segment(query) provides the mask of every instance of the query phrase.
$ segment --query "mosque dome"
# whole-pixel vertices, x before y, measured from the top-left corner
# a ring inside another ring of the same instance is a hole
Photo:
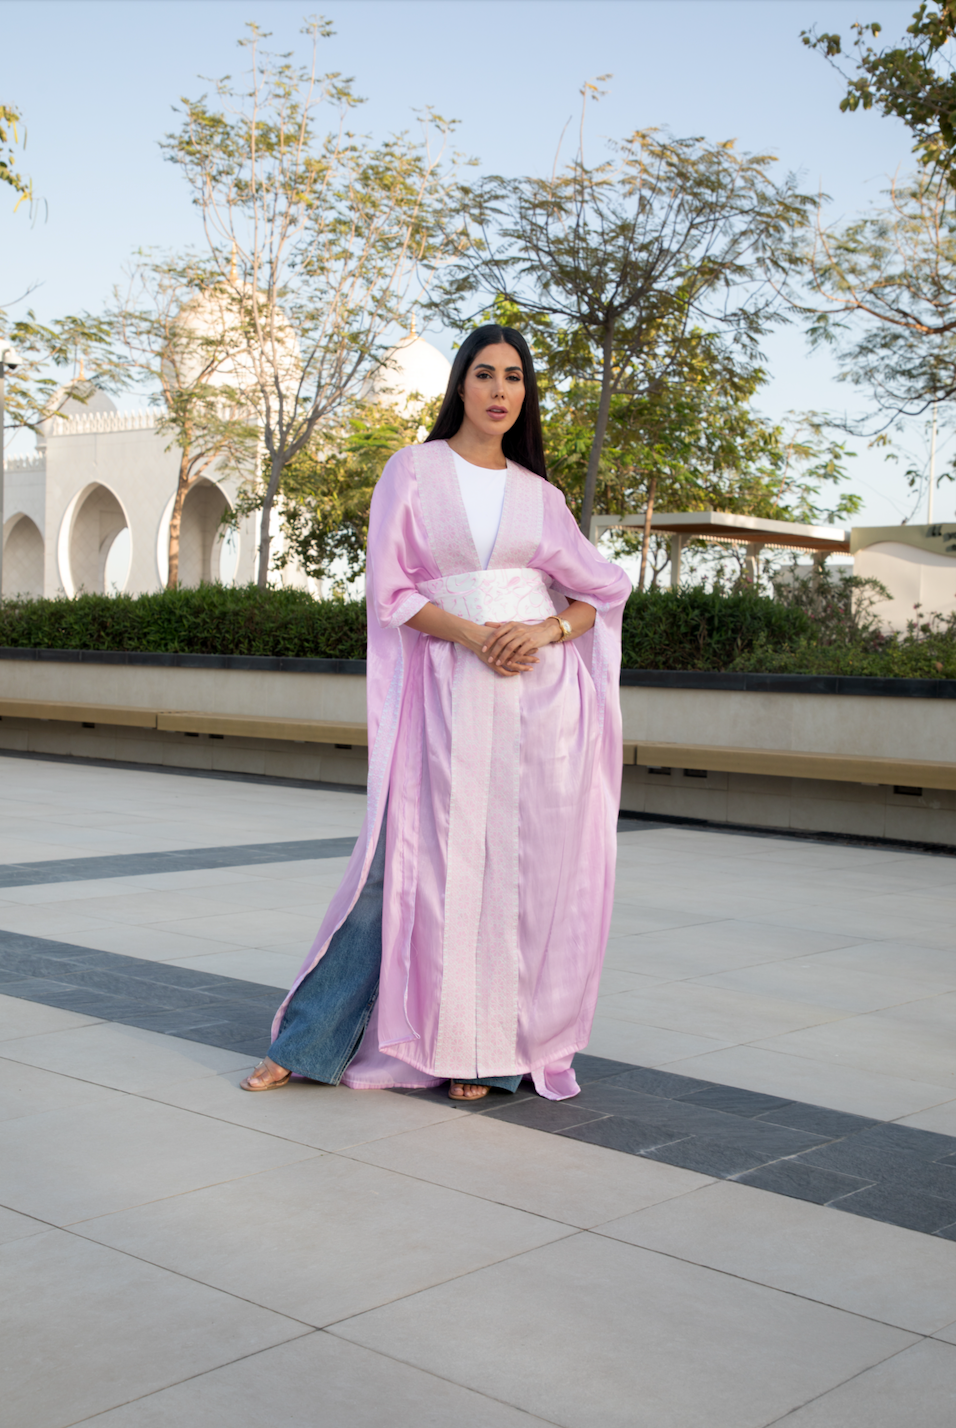
[[[444,394],[451,370],[450,362],[437,348],[416,333],[414,317],[409,334],[390,350],[382,365],[369,381],[363,394],[365,400],[382,405],[391,405],[413,410],[420,408],[422,403]]]
[[[257,363],[241,335],[244,314],[241,310],[253,292],[251,284],[236,281],[234,271],[228,284],[212,285],[185,302],[176,316],[173,343],[178,345],[178,351],[163,358],[164,377],[170,386],[188,388],[201,379],[204,368],[214,363],[205,380],[212,387],[227,387],[250,398],[253,409],[258,402]],[[286,391],[294,392],[299,382],[301,366],[297,338],[282,310],[276,310],[273,330],[274,360]]]
[[[50,410],[54,417],[68,419],[96,413],[108,413],[117,411],[116,405],[106,393],[84,378],[81,364],[79,379],[71,384],[63,384],[56,392],[50,403]]]
[[[67,397],[61,404],[54,401],[54,408],[58,417],[84,417],[95,411],[116,411],[116,403],[90,381],[84,381],[80,373],[80,380],[71,387],[60,387],[60,391],[73,391],[80,396]]]

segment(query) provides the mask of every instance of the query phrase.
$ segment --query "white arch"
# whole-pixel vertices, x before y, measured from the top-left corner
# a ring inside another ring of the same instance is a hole
[[[57,541],[57,563],[61,586],[68,597],[72,598],[77,593],[73,576],[70,547],[76,518],[89,496],[97,489],[102,489],[115,500],[122,514],[125,528],[129,534],[130,557],[128,570],[132,568],[134,550],[131,524],[125,504],[116,491],[106,482],[97,480],[88,483],[73,496],[68,504],[60,525]]]
[[[6,522],[2,532],[4,554],[3,569],[3,583],[6,594],[34,596],[43,594],[44,556],[43,536],[37,523],[29,514],[17,510]]]
[[[76,493],[70,501],[63,516],[57,540],[57,562],[60,585],[69,599],[76,595],[70,565],[69,546],[73,520],[76,510],[82,496],[92,488],[88,485]]]
[[[218,567],[218,578],[225,585],[234,583],[241,552],[241,539],[238,528],[221,536],[217,543],[219,548]],[[160,588],[166,588],[169,571],[169,532],[175,497],[175,491],[165,506],[157,527],[156,548],[156,569]],[[234,505],[222,484],[206,477],[201,477],[190,490],[203,481],[219,490],[230,510],[234,510]],[[228,565],[228,576],[223,570]]]

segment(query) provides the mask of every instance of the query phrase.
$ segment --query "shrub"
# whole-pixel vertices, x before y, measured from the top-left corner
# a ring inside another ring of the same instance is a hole
[[[316,601],[305,591],[283,588],[260,590],[257,586],[233,587],[210,585],[136,596],[83,594],[71,599],[5,600],[0,607],[0,646],[63,649],[365,659],[365,602]]]
[[[860,675],[956,679],[956,618],[916,615],[903,635],[886,635],[868,626],[839,630],[799,606],[747,593],[727,595],[697,587],[632,594],[623,617],[623,664],[625,668]],[[209,586],[134,596],[79,595],[75,598],[6,600],[0,606],[0,647],[360,659],[366,654],[364,601],[317,601],[301,590]]]
[[[756,647],[789,650],[812,636],[812,622],[803,610],[788,607],[772,599],[748,594],[723,595],[697,586],[632,594],[624,614],[622,662],[625,668],[684,670],[724,670],[738,667]]]

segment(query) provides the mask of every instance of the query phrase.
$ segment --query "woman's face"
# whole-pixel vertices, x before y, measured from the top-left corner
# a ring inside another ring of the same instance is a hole
[[[465,419],[485,435],[503,436],[515,423],[520,413],[525,395],[523,370],[519,353],[509,343],[502,342],[488,345],[479,351],[467,372],[459,391],[464,403]]]

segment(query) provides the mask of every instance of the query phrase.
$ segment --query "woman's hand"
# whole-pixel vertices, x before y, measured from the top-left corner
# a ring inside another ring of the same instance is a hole
[[[556,617],[549,617],[540,623],[526,624],[519,622],[486,622],[486,628],[496,632],[487,638],[480,652],[480,657],[497,672],[523,673],[538,663],[535,651],[560,639],[562,632]]]
[[[562,628],[557,616],[550,616],[535,625],[516,621],[476,623],[449,613],[428,602],[417,613],[406,622],[408,627],[426,635],[462,645],[502,677],[512,677],[531,670],[539,662],[536,652],[546,645],[561,640]],[[571,639],[593,628],[596,613],[595,608],[586,602],[571,601],[560,617],[571,625]]]
[[[490,633],[489,628],[496,629],[500,627],[489,622],[487,626],[472,625],[467,640],[463,641],[482,663],[490,667],[497,674],[503,677],[512,677],[531,670],[538,662],[532,651],[524,652],[516,650],[504,656],[497,650],[493,657],[488,646],[494,638]],[[515,625],[508,628],[526,628]]]
[[[537,660],[533,658],[517,655],[500,664],[489,659],[485,648],[489,640],[489,632],[486,626],[449,613],[428,602],[412,617],[406,622],[408,627],[426,635],[461,645],[503,677],[512,677],[533,667]]]

